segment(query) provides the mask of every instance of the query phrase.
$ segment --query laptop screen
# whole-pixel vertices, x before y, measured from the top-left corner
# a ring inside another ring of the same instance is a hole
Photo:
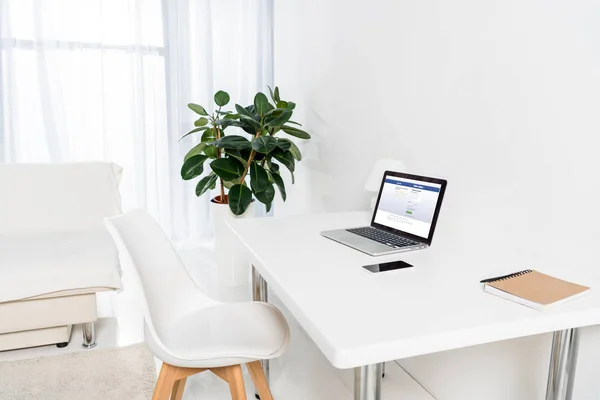
[[[429,237],[439,196],[442,188],[440,184],[387,175],[383,184],[378,206],[374,216],[373,222],[377,224],[414,235],[425,239]]]

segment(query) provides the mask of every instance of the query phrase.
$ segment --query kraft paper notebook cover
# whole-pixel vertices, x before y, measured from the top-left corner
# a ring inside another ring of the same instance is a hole
[[[590,288],[563,280],[532,270],[525,270],[513,274],[501,277],[484,280],[484,290],[489,293],[518,303],[536,309],[543,309],[551,305],[563,303],[581,296],[587,293]]]

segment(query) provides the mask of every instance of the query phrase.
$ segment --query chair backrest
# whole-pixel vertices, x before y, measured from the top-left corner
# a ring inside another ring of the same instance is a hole
[[[0,234],[29,234],[67,232],[74,232],[84,230],[101,229],[104,218],[120,214],[121,210],[120,197],[118,189],[122,168],[112,163],[94,162],[54,164],[10,164],[0,165],[0,187],[2,191],[0,198]]]
[[[186,315],[193,311],[219,303],[205,295],[195,284],[170,241],[159,225],[145,210],[134,210],[119,216],[106,219],[106,225],[114,240],[121,255],[128,255],[137,273],[144,298],[141,302],[147,327],[160,344],[169,327],[182,316]],[[124,265],[128,261],[123,259]]]

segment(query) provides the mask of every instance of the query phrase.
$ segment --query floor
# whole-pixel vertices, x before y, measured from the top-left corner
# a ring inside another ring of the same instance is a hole
[[[290,325],[292,341],[288,351],[285,355],[271,362],[271,388],[275,398],[289,400],[352,400],[353,370],[339,370],[332,367],[286,309],[278,300],[275,293],[270,293],[270,298],[284,313]],[[124,290],[119,293],[103,293],[98,295],[98,310],[100,319],[96,325],[98,344],[97,349],[134,344],[143,341],[143,320],[135,301],[135,288],[128,285],[128,266],[124,265]],[[183,259],[198,285],[207,293],[213,297],[223,301],[243,301],[251,299],[249,287],[226,288],[219,285],[209,250],[180,250]],[[397,363],[389,362],[386,366],[386,375],[383,381],[383,399],[436,400],[403,370]],[[227,384],[208,372],[189,378],[183,400],[218,400],[230,398]],[[70,345],[62,350],[53,345],[13,351],[0,352],[0,361],[49,356],[77,351],[91,351],[81,349],[82,338],[81,327],[74,328]],[[249,400],[253,399],[254,388],[245,370],[246,388]],[[157,369],[161,362],[157,360]]]

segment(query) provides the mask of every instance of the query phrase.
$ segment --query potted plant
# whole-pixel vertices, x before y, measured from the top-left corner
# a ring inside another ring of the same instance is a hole
[[[257,93],[252,104],[245,107],[235,103],[235,111],[223,109],[230,103],[230,95],[222,90],[214,94],[215,109],[210,115],[202,105],[190,103],[188,107],[200,116],[194,123],[195,127],[181,138],[194,134],[201,134],[201,141],[186,153],[180,174],[184,180],[191,180],[203,175],[207,162],[211,172],[199,180],[196,186],[196,195],[200,196],[219,185],[219,194],[210,201],[215,225],[216,253],[220,272],[228,277],[221,280],[227,285],[234,286],[246,279],[240,266],[237,270],[231,255],[235,252],[229,246],[234,239],[227,237],[229,232],[225,226],[224,220],[250,214],[249,210],[255,199],[266,206],[267,212],[271,209],[277,187],[282,199],[286,201],[286,192],[284,182],[281,176],[281,164],[290,171],[293,185],[295,165],[302,158],[300,150],[289,138],[279,136],[284,134],[301,139],[310,139],[310,135],[298,127],[300,124],[291,120],[296,103],[281,100],[278,87],[273,90],[269,89],[271,101],[261,92]],[[242,134],[229,134],[233,127]]]

